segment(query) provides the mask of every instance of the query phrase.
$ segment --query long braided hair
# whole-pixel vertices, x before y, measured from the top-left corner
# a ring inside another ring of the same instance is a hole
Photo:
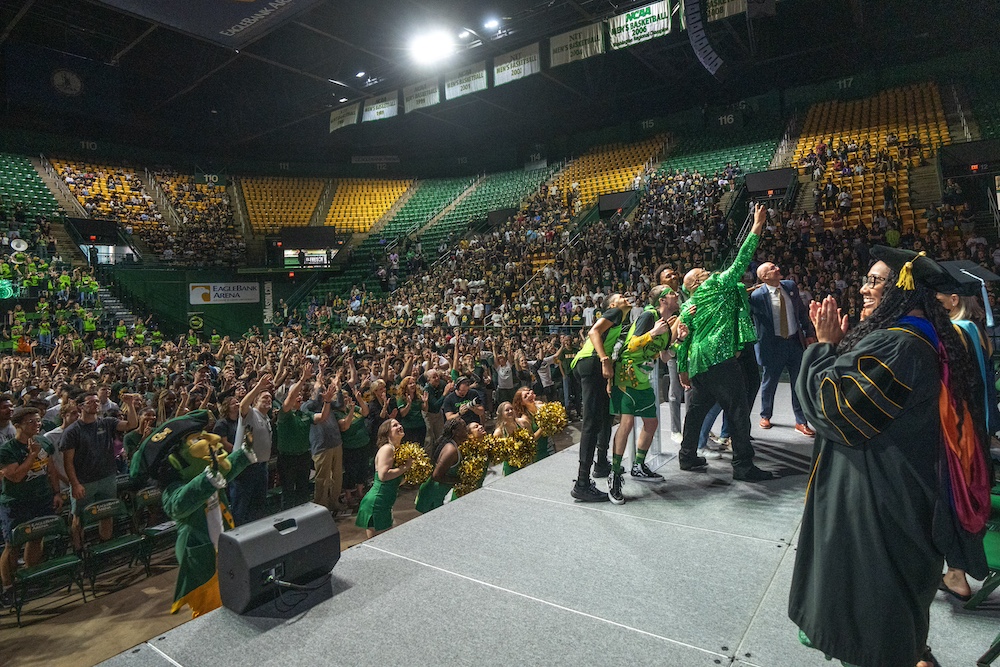
[[[895,286],[899,275],[890,267],[881,301],[873,313],[847,334],[837,347],[837,354],[843,354],[852,350],[870,333],[893,326],[902,317],[914,310],[921,310],[932,325],[945,348],[950,368],[950,389],[957,404],[959,419],[958,425],[961,432],[964,415],[963,405],[967,406],[978,424],[984,417],[982,403],[976,397],[979,391],[979,370],[973,363],[960,334],[956,331],[948,314],[936,297],[936,292],[918,284],[914,290],[904,290]]]
[[[466,435],[468,431],[468,425],[458,416],[447,421],[443,427],[442,434],[436,441],[430,458],[433,466],[435,466],[443,448],[449,443],[453,441],[456,445],[460,444],[456,436],[464,427]],[[460,439],[464,441],[465,437]]]

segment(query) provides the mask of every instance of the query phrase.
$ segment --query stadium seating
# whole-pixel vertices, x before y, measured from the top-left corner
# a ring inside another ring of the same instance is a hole
[[[553,181],[564,202],[573,183],[578,183],[580,199],[585,207],[599,195],[633,189],[633,181],[643,170],[644,166],[660,152],[666,140],[662,135],[643,141],[631,144],[615,144],[596,147],[574,161]]]
[[[225,186],[197,183],[194,176],[161,169],[155,173],[155,178],[181,219],[181,227],[171,232],[172,242],[168,243],[166,233],[144,235],[152,250],[160,254],[169,244],[178,263],[194,265],[230,265],[241,264],[245,259],[245,245],[241,233],[236,229],[232,210]]]
[[[351,179],[338,179],[330,208],[325,219],[325,225],[349,232],[368,232],[372,227],[396,202],[412,184],[413,180],[382,180],[349,178]]]
[[[39,216],[53,218],[57,215],[59,208],[57,201],[38,175],[35,169],[26,157],[0,153],[0,206],[12,213],[16,204],[23,204],[27,221],[33,221]]]
[[[145,228],[156,229],[162,217],[151,197],[146,192],[141,180],[131,167],[52,159],[53,166],[91,217],[116,220],[140,230]]]
[[[259,233],[276,233],[283,227],[307,226],[323,192],[324,180],[319,178],[245,177],[239,180],[246,203],[248,216],[253,230]]]
[[[416,181],[412,195],[378,233],[380,237],[386,239],[394,239],[402,235],[406,235],[418,229],[436,215],[471,185],[475,179],[469,177],[452,179],[432,179]]]
[[[711,175],[722,170],[728,164],[738,165],[744,174],[760,171],[767,169],[777,147],[778,139],[750,141],[741,145],[732,145],[733,138],[729,136],[700,135],[696,136],[679,138],[667,157],[661,164],[658,171],[662,173],[677,171],[699,172],[704,175]]]
[[[483,177],[473,190],[450,211],[423,233],[421,239],[427,252],[433,252],[441,240],[469,228],[469,222],[485,218],[490,211],[507,208],[516,208],[524,198],[534,192],[558,170],[558,166],[551,166],[546,168],[528,171],[519,170],[490,174]]]
[[[921,211],[913,211],[909,199],[909,180],[906,166],[917,161],[919,156],[906,157],[899,146],[887,146],[888,135],[895,134],[902,143],[912,136],[919,138],[922,148],[921,157],[930,159],[936,146],[950,143],[950,136],[938,88],[933,82],[886,90],[875,96],[853,101],[831,101],[813,105],[808,111],[798,143],[793,155],[793,164],[800,164],[822,141],[832,147],[853,140],[860,144],[870,140],[874,150],[885,149],[900,159],[904,168],[896,172],[876,173],[872,160],[862,175],[843,176],[829,171],[827,175],[841,188],[852,192],[854,216],[860,211],[860,218],[869,226],[872,222],[874,213],[883,207],[882,192],[887,183],[895,188],[899,214],[904,225],[922,224]],[[834,212],[830,210],[821,212],[828,224]],[[848,222],[857,221],[853,216]]]

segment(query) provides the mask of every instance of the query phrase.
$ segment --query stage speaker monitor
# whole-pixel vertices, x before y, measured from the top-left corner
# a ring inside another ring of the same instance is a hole
[[[313,503],[306,503],[273,516],[246,524],[221,534],[218,547],[218,570],[221,599],[224,606],[237,613],[242,614],[272,599],[279,588],[271,578],[299,585],[307,584],[331,572],[340,557],[340,535],[336,524],[327,508]]]
[[[684,0],[684,17],[689,40],[699,60],[705,69],[720,82],[724,79],[723,60],[715,51],[710,42],[704,26],[707,21],[705,12],[706,0]]]

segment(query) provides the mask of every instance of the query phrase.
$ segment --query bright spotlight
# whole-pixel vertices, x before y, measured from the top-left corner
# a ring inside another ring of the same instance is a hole
[[[422,64],[428,64],[443,60],[454,53],[455,45],[451,36],[444,31],[436,31],[415,38],[410,45],[411,55],[416,62]]]
[[[341,97],[339,100],[340,103],[344,103],[348,101],[348,98],[344,97]]]
[[[463,40],[468,39],[471,35],[470,31],[466,30],[464,30],[459,33],[458,38]]]
[[[363,78],[366,74],[364,71],[360,71],[356,74],[356,78]]]
[[[484,28],[488,30],[494,30],[499,28],[499,22],[496,18],[492,18],[487,20],[484,24]]]

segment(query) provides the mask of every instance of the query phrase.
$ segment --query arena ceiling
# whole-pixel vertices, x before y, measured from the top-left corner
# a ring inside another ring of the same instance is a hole
[[[526,145],[577,129],[592,129],[705,104],[725,104],[778,87],[821,80],[864,69],[995,43],[996,15],[989,0],[947,3],[906,0],[780,0],[776,17],[747,21],[744,14],[708,24],[713,45],[731,68],[726,82],[716,81],[702,68],[677,21],[670,35],[401,116],[327,132],[331,109],[401,87],[427,77],[409,58],[407,43],[421,26],[466,27],[488,35],[452,58],[447,68],[483,60],[647,3],[618,0],[467,0],[323,0],[236,51],[94,2],[75,0],[7,0],[0,4],[0,42],[6,45],[37,45],[115,66],[121,84],[118,113],[81,116],[57,111],[41,114],[8,95],[2,121],[9,126],[131,141],[145,145],[235,156],[287,159],[323,159],[355,153],[459,152],[470,146]],[[490,14],[500,19],[503,36],[496,39],[481,27]],[[18,76],[6,66],[4,77]]]

